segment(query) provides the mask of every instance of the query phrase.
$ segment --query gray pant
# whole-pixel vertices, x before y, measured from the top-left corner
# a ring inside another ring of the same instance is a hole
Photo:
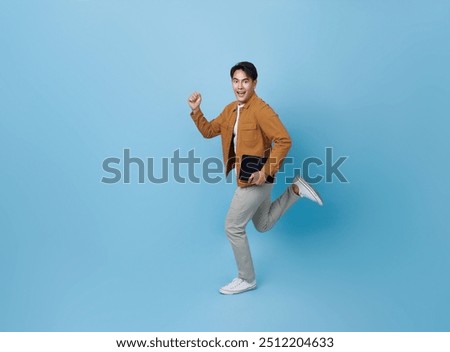
[[[295,201],[301,198],[293,192],[291,186],[278,198],[272,202],[271,195],[273,184],[265,184],[261,186],[254,186],[242,188],[238,187],[235,192],[226,218],[225,230],[233,250],[238,269],[238,277],[252,283],[255,279],[255,274],[247,236],[245,231],[247,223],[252,220],[256,229],[261,232],[265,232],[272,228],[277,221]]]

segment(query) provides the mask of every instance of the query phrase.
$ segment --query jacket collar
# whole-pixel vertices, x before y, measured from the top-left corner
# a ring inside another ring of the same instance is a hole
[[[254,93],[251,97],[247,103],[246,102],[242,108],[243,109],[247,109],[251,106],[252,102],[253,102],[258,98],[256,92],[254,92]],[[237,109],[237,104],[238,106],[237,102],[233,110],[231,111],[235,112]]]

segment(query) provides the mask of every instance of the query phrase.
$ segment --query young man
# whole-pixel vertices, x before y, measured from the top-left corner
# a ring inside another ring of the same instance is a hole
[[[200,108],[202,98],[199,92],[194,92],[187,101],[192,110],[191,116],[202,135],[207,139],[221,135],[223,155],[227,175],[235,167],[238,187],[235,192],[226,219],[225,230],[233,250],[238,270],[238,276],[218,291],[223,294],[236,294],[251,290],[256,288],[255,272],[245,229],[248,222],[252,220],[257,230],[261,232],[269,230],[293,203],[304,197],[322,205],[321,197],[301,177],[297,177],[294,182],[279,198],[272,202],[271,195],[275,174],[279,169],[291,146],[291,138],[276,113],[255,93],[257,82],[257,70],[251,62],[240,62],[231,68],[230,73],[232,85],[236,100],[225,107],[219,116],[210,121],[205,118]]]

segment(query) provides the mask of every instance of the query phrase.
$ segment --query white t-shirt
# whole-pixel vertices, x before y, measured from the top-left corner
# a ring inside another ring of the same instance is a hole
[[[238,123],[240,115],[240,109],[245,105],[243,104],[237,106],[237,116],[236,121],[234,127],[233,133],[234,135],[233,139],[234,149],[234,150],[236,154],[236,149],[237,135]]]

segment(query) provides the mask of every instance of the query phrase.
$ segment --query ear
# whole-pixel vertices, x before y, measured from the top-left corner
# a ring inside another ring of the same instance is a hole
[[[257,80],[254,80],[253,83],[253,88],[256,88],[257,82]]]

